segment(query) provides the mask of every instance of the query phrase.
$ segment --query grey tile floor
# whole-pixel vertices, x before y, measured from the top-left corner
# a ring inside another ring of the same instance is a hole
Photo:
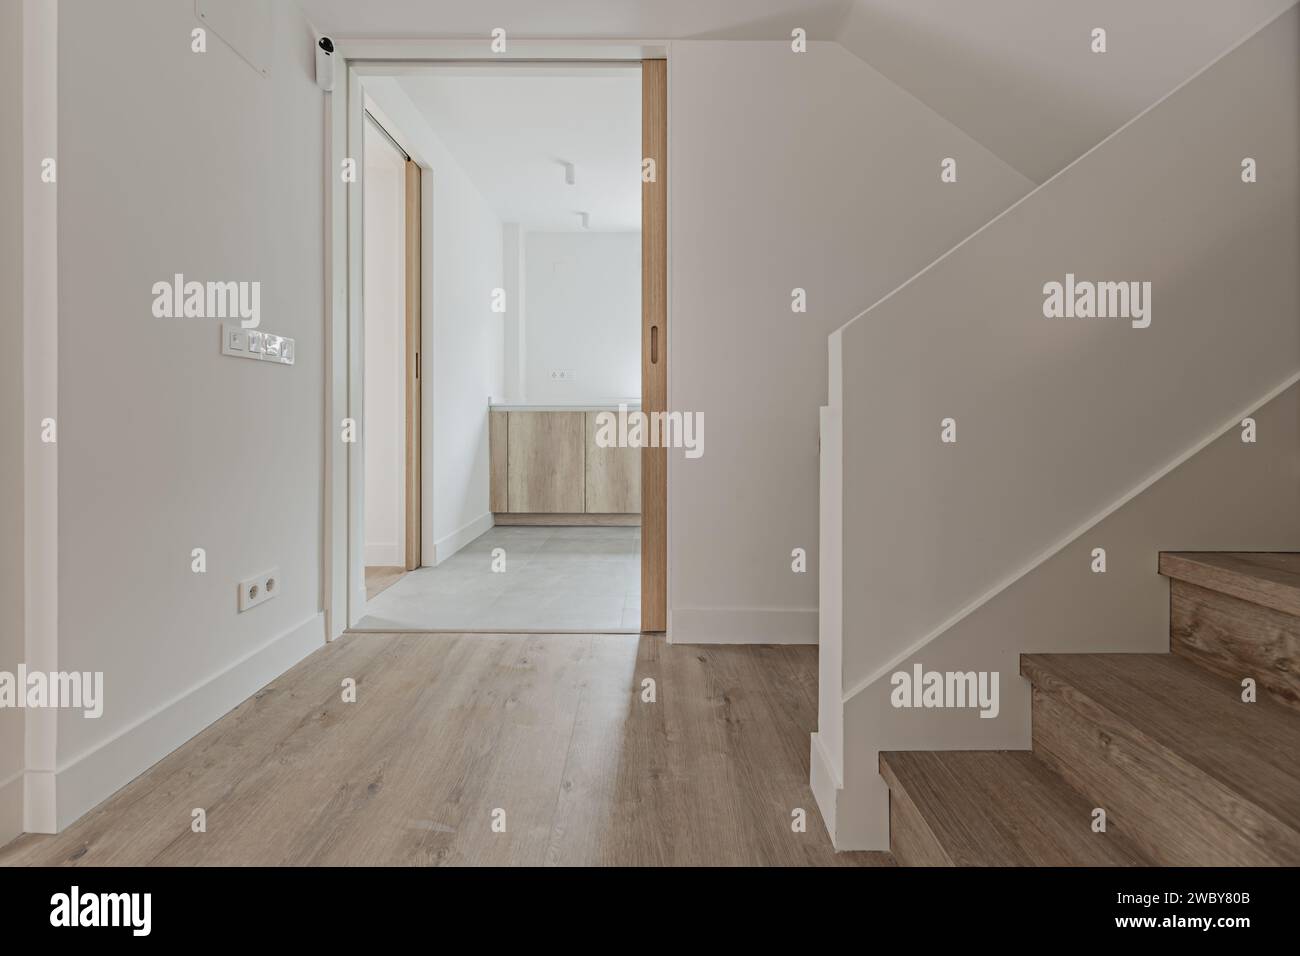
[[[358,630],[440,630],[637,631],[640,623],[640,527],[494,527],[437,567],[413,570],[369,601]],[[505,572],[492,571],[492,552],[497,547],[505,551]]]

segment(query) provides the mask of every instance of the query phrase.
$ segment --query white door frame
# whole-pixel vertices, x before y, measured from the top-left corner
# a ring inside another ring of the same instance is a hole
[[[566,61],[571,62],[637,62],[649,58],[669,58],[669,41],[657,40],[508,39],[507,53],[492,53],[489,38],[479,40],[334,38],[335,90],[326,97],[326,248],[325,252],[326,352],[323,596],[330,641],[360,620],[365,606],[364,562],[361,544],[363,451],[362,442],[342,443],[342,420],[361,422],[363,402],[362,335],[362,194],[359,180],[344,184],[341,173],[345,159],[355,158],[360,168],[365,105],[362,84],[364,77],[425,73],[432,64]],[[425,342],[426,359],[431,353],[433,342]]]

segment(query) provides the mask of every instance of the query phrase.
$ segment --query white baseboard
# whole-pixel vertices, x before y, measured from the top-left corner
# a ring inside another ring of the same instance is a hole
[[[185,692],[121,732],[59,767],[56,780],[57,808],[55,827],[60,831],[190,739],[325,643],[325,616],[319,612],[197,686]],[[31,832],[50,832],[47,828]]]
[[[688,608],[670,610],[671,642],[675,644],[771,644],[814,645],[818,643],[818,609],[758,608]]]
[[[58,831],[56,801],[56,773],[51,771],[27,770],[23,777],[23,828],[26,833],[53,833]]]
[[[491,512],[487,512],[455,531],[435,541],[432,562],[425,566],[437,566],[451,557],[462,548],[488,531],[494,526],[494,519]]]
[[[394,542],[392,543],[367,543],[364,548],[364,562],[366,567],[390,567],[405,566],[405,549],[401,543]]]
[[[810,786],[822,817],[829,834],[833,837],[836,831],[836,815],[837,799],[841,784],[830,755],[825,750],[818,733],[814,732],[810,735]]]
[[[18,771],[5,780],[0,782],[0,848],[24,831],[23,810],[23,798],[24,776],[23,771]]]

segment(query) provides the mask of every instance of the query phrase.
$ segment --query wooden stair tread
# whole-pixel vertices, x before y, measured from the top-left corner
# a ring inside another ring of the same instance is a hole
[[[1300,553],[1284,552],[1161,552],[1159,559],[1159,572],[1163,575],[1290,614],[1300,616]]]
[[[1300,717],[1264,698],[1249,704],[1241,702],[1239,684],[1217,676],[1174,654],[1034,654],[1021,656],[1021,674],[1043,690],[1060,695],[1068,704],[1074,695],[1081,695],[1229,789],[1240,794],[1287,826],[1300,831]]]
[[[1091,830],[1092,808],[1086,799],[1026,751],[911,751],[880,753],[880,770],[892,791],[905,793],[953,864],[961,866],[1141,865],[1146,861],[1113,826],[1107,833],[1096,833]]]

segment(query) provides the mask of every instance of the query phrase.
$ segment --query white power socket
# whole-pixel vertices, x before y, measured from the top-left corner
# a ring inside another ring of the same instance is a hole
[[[278,596],[280,589],[280,580],[278,568],[273,568],[263,573],[239,582],[238,611],[242,612]]]

